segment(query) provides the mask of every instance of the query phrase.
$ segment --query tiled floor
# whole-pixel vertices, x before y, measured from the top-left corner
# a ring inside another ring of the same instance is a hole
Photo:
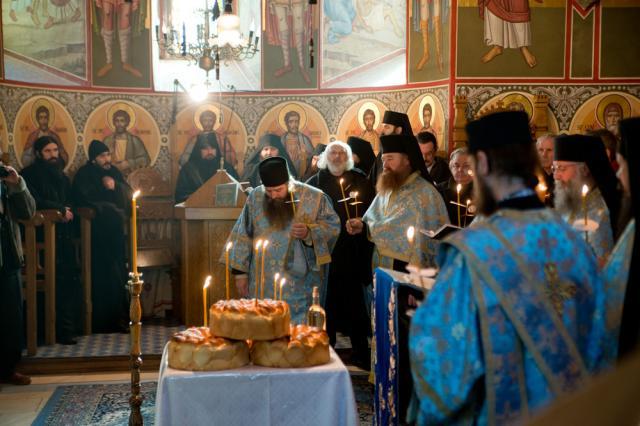
[[[7,426],[15,426],[30,425],[44,406],[57,386],[63,384],[127,382],[131,379],[129,373],[105,373],[103,374],[63,375],[49,376],[34,376],[31,386],[22,386],[0,385],[0,425]],[[158,372],[141,374],[141,381],[155,381],[158,377]]]

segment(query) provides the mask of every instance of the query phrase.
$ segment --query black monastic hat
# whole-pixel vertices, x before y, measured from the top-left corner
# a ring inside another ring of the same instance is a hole
[[[594,136],[580,135],[571,135],[563,134],[558,136],[554,140],[554,160],[559,161],[582,162],[586,163],[588,160],[592,149],[597,149],[598,145],[604,146],[600,138]]]
[[[402,128],[402,134],[412,134],[411,124],[407,114],[399,112],[386,110],[383,116],[382,123],[393,125],[393,126]]]
[[[529,144],[533,143],[530,131],[528,115],[522,111],[504,111],[490,114],[467,124],[466,129],[469,141],[469,151],[474,152],[480,150],[494,148],[507,145],[516,144]]]
[[[429,182],[433,184],[433,181],[427,169],[420,151],[417,140],[412,134],[394,134],[390,135],[383,135],[380,139],[382,154],[389,153],[403,153],[408,156],[411,167],[413,171],[419,171],[422,177]]]
[[[366,174],[368,174],[375,161],[376,157],[370,142],[358,137],[354,136],[350,136],[347,140],[347,145],[349,145],[353,153],[358,156],[360,161],[357,167],[361,170]]]
[[[277,156],[275,157],[271,157],[264,160],[259,164],[259,172],[262,183],[266,187],[275,187],[287,183],[289,179],[289,173],[286,160],[283,157]]]
[[[98,156],[105,152],[106,152],[110,151],[106,144],[98,140],[92,140],[89,146],[88,152],[89,154],[89,161],[94,161],[96,158]]]

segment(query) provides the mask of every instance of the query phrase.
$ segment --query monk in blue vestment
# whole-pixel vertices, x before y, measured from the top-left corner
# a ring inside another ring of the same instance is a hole
[[[407,228],[413,226],[417,229],[434,231],[449,222],[447,211],[441,195],[433,185],[416,139],[413,135],[399,134],[391,134],[381,136],[382,169],[376,184],[378,193],[362,219],[352,219],[347,222],[347,232],[352,233],[366,232],[370,241],[374,243],[372,264],[374,268],[381,267],[405,272],[407,264],[429,267],[435,266],[435,258],[438,241],[427,237],[419,233],[415,241],[409,242],[406,237]],[[415,305],[415,299],[422,298],[423,292],[402,286],[398,291],[398,335],[399,357],[398,367],[399,387],[399,408],[398,417],[404,419],[411,396],[412,382],[409,365],[408,336],[410,317],[406,314],[407,310]]]
[[[603,267],[614,246],[613,236],[616,232],[615,225],[617,221],[620,203],[620,195],[617,189],[617,181],[607,156],[604,145],[600,139],[592,136],[578,135],[560,135],[554,139],[554,177],[555,181],[554,196],[556,210],[570,226],[574,227],[588,242],[598,261],[599,266]],[[583,221],[585,210],[589,221],[588,232],[584,232]],[[582,191],[585,184],[588,190],[584,201]]]
[[[418,424],[498,424],[523,421],[561,395],[578,389],[594,373],[610,365],[613,360],[602,350],[606,335],[604,320],[606,314],[604,286],[595,261],[583,239],[553,211],[545,208],[534,192],[535,176],[540,167],[530,133],[526,112],[510,111],[488,115],[468,125],[469,147],[473,160],[475,204],[484,218],[466,229],[455,233],[441,244],[438,259],[440,271],[434,286],[414,315],[410,336],[411,363],[419,402]]]
[[[321,191],[309,185],[293,180],[289,174],[286,161],[283,157],[272,157],[261,161],[259,168],[260,178],[263,184],[254,189],[249,196],[227,240],[233,243],[230,253],[230,265],[233,269],[236,286],[241,297],[275,298],[273,280],[276,273],[287,280],[283,290],[283,298],[290,304],[292,324],[306,323],[306,313],[311,304],[313,287],[317,286],[324,293],[327,274],[325,266],[331,262],[331,254],[340,230],[340,219],[333,209],[331,199]],[[269,240],[264,259],[264,290],[255,291],[262,269],[262,249],[258,249],[258,257],[255,256],[255,245],[258,240]],[[224,263],[224,253],[220,259]]]

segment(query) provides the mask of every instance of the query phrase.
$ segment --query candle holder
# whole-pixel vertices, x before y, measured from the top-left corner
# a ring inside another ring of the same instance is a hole
[[[129,399],[130,408],[129,425],[143,425],[143,420],[141,412],[141,406],[143,401],[143,397],[140,393],[141,388],[140,381],[140,373],[142,364],[141,349],[141,320],[142,312],[140,300],[140,295],[143,287],[142,274],[137,272],[132,272],[128,275],[132,278],[128,281],[128,285],[131,298],[129,314],[130,318],[130,335],[131,339],[130,358],[131,382],[131,395]]]

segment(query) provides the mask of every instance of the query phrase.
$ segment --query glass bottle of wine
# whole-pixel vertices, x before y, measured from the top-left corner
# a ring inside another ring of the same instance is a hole
[[[318,287],[313,287],[312,300],[312,304],[308,310],[307,317],[307,325],[312,327],[316,327],[326,331],[326,314],[324,309],[320,306],[319,291]]]

